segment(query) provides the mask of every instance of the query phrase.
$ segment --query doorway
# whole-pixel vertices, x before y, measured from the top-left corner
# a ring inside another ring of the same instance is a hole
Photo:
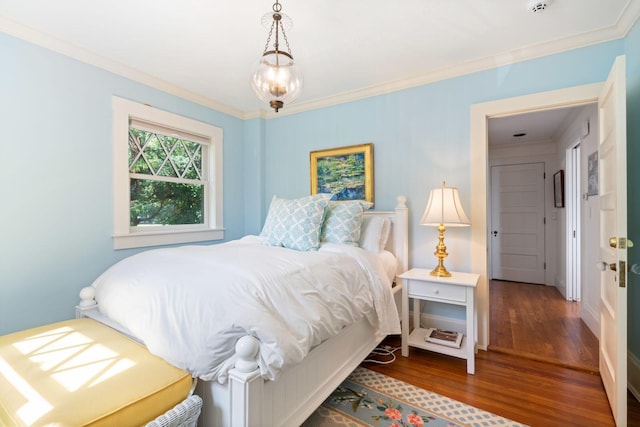
[[[585,105],[596,102],[602,87],[601,83],[587,85],[473,105],[471,111],[471,192],[474,196],[471,201],[472,224],[471,229],[472,250],[471,265],[472,271],[479,273],[481,278],[477,288],[478,333],[478,348],[487,349],[489,342],[489,329],[490,325],[489,312],[489,255],[487,251],[489,235],[487,209],[489,202],[488,173],[489,162],[488,155],[488,123],[490,118],[504,117],[516,113],[549,110],[573,106]],[[546,180],[545,189],[545,194],[552,194],[549,185],[550,180]]]
[[[509,310],[491,305],[490,349],[532,358],[542,357],[564,366],[587,366],[589,370],[597,371],[597,339],[580,320],[581,312],[580,304],[574,301],[580,296],[573,286],[579,286],[581,261],[577,245],[581,232],[579,225],[581,204],[573,195],[579,194],[580,170],[579,144],[573,135],[580,131],[574,123],[581,123],[583,106],[569,107],[490,118],[488,123],[489,167],[489,231],[490,303],[511,301]],[[581,348],[569,340],[554,339],[554,330],[559,331],[569,324],[575,324],[574,335],[585,335],[595,343],[595,360],[593,349]],[[589,356],[582,361],[566,356],[575,352]],[[549,318],[545,309],[552,307],[554,315]],[[520,302],[521,297],[531,301]]]
[[[607,331],[606,340],[600,335],[599,347],[602,379],[616,422],[626,425],[626,407],[627,367],[625,361],[627,341],[627,290],[625,286],[627,269],[626,166],[626,114],[625,57],[620,55],[615,61],[605,83],[586,85],[475,105],[471,106],[471,163],[472,217],[472,253],[472,267],[485,278],[479,282],[479,346],[489,344],[489,303],[486,275],[488,270],[487,237],[487,123],[490,117],[512,114],[516,112],[559,108],[561,106],[597,103],[597,113],[593,123],[600,123],[602,128],[598,134],[596,150],[606,172],[606,183],[600,185],[602,192],[600,197],[599,214],[601,218],[610,217],[608,221],[601,221],[602,225],[599,235],[600,254],[603,259],[602,266],[607,268],[606,274],[600,274],[600,288],[598,306],[601,322],[601,329]]]

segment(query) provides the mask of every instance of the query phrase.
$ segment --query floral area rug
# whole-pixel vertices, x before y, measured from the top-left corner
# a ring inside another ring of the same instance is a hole
[[[359,367],[347,378],[302,426],[307,427],[352,426],[411,427],[427,426],[432,427],[457,427],[461,426],[488,427],[492,426],[511,427],[524,425],[451,399],[364,368]]]

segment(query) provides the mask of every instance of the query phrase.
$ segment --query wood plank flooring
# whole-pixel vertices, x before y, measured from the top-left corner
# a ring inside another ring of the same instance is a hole
[[[490,280],[490,329],[490,350],[498,351],[594,372],[598,372],[598,340],[581,319],[579,302],[567,302],[555,287],[549,286]]]
[[[476,375],[466,375],[466,361],[411,347],[409,357],[405,358],[396,352],[397,360],[391,364],[383,365],[371,363],[362,363],[365,367],[425,389],[430,390],[476,407],[534,427],[574,426],[579,427],[606,427],[615,425],[599,375],[591,369],[584,369],[585,357],[579,357],[578,369],[569,368],[566,361],[550,363],[552,357],[519,357],[512,351],[479,351],[476,357]],[[629,394],[628,426],[640,427],[640,403]],[[383,344],[394,347],[400,347],[400,336],[389,336]],[[572,351],[566,348],[555,352],[561,355],[568,355]],[[536,322],[547,322],[538,315]],[[530,306],[543,304],[529,301]],[[502,321],[498,316],[491,321]],[[543,333],[542,340],[548,339]],[[511,334],[518,334],[512,329]]]
[[[466,375],[466,361],[411,347],[408,359],[399,355],[396,361],[388,365],[362,363],[367,368],[496,414],[532,426],[545,426],[607,427],[615,425],[599,376],[582,371],[490,351],[479,351],[476,358],[476,375]],[[385,342],[390,345],[399,344],[399,338],[389,337]]]

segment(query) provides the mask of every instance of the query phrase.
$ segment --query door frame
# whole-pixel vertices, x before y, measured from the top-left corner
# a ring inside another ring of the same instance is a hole
[[[488,274],[489,270],[488,255],[488,209],[490,205],[489,196],[488,127],[488,119],[492,118],[572,106],[578,106],[597,102],[603,82],[515,97],[471,105],[470,117],[471,161],[471,270],[481,276],[476,289],[478,321],[478,348],[486,350],[489,344],[489,285]]]
[[[566,255],[566,264],[565,268],[566,276],[566,282],[564,292],[565,299],[569,301],[581,301],[581,270],[580,266],[582,257],[581,252],[581,196],[580,179],[581,167],[580,163],[581,159],[581,138],[566,149],[565,153],[566,171],[565,177],[566,219],[565,241]]]

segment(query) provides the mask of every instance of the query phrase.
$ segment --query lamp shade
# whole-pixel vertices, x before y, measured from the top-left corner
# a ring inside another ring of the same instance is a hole
[[[438,226],[442,224],[446,226],[470,226],[470,222],[465,213],[462,206],[457,188],[445,187],[444,185],[440,188],[432,189],[423,215],[420,221],[420,225],[433,226]]]

